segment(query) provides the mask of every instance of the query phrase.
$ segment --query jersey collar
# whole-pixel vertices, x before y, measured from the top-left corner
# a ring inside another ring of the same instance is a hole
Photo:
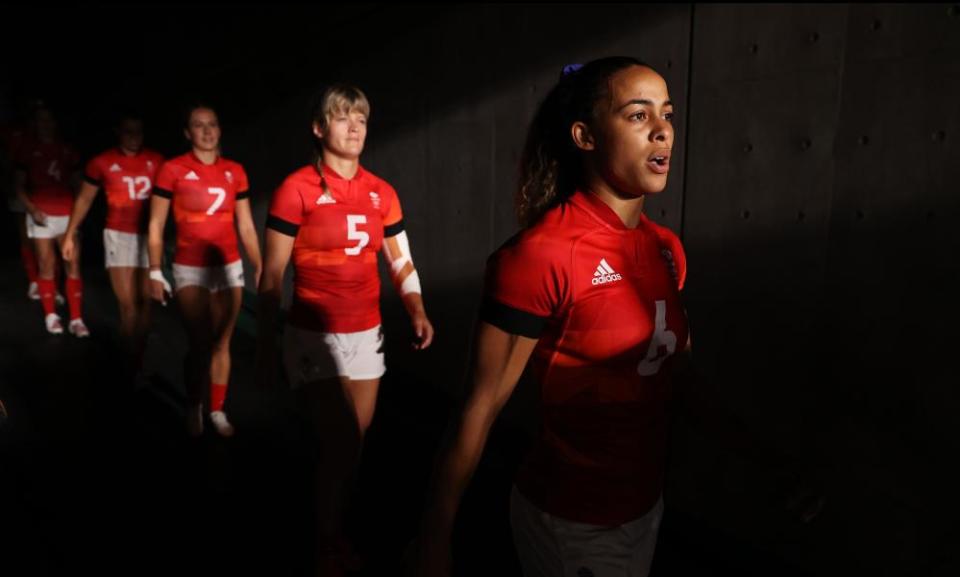
[[[645,214],[641,213],[636,229],[627,228],[618,215],[602,200],[597,196],[592,193],[578,189],[571,198],[572,202],[582,207],[598,220],[604,224],[616,230],[625,231],[637,230],[646,226],[647,222],[647,218]]]

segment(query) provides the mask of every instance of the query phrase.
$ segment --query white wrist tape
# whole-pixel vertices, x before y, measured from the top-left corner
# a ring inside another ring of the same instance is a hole
[[[167,293],[173,293],[172,288],[170,284],[164,276],[161,270],[151,270],[149,274],[149,278],[153,281],[162,282],[164,289]]]

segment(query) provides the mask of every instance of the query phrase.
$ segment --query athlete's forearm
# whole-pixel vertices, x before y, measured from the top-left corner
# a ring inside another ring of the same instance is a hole
[[[28,213],[33,213],[38,209],[31,200],[27,192],[26,183],[26,176],[23,172],[18,170],[15,175],[15,179],[14,188],[16,196],[24,206]]]
[[[248,258],[256,269],[262,269],[262,256],[260,250],[259,241],[255,227],[251,223],[250,225],[242,226],[239,229],[241,240]]]
[[[66,236],[71,236],[79,227],[85,219],[94,200],[97,193],[97,188],[85,182],[81,186],[79,194],[75,200],[74,205],[69,221]]]
[[[474,474],[481,457],[493,423],[499,411],[497,407],[486,398],[472,398],[464,408],[463,412],[451,425],[446,434],[435,477],[433,490],[429,492],[433,497],[427,508],[424,523],[424,532],[432,536],[447,536],[452,530],[458,508],[464,492]]]
[[[419,316],[425,316],[426,314],[422,296],[418,291],[414,293],[408,293],[401,296],[404,306],[409,316],[412,318]]]
[[[163,260],[163,236],[170,203],[168,199],[155,196],[151,197],[150,214],[150,218],[148,228],[148,252],[150,268],[157,270],[162,266]]]

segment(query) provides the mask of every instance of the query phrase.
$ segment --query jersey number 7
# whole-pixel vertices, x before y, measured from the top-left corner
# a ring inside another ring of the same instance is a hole
[[[218,187],[208,187],[208,193],[212,195],[217,195],[217,197],[209,208],[207,209],[206,214],[209,215],[213,215],[220,206],[224,203],[226,196],[226,190],[222,188]]]

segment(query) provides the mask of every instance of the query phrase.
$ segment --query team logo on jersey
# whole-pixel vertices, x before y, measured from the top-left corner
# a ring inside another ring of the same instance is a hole
[[[118,172],[122,171],[122,169],[116,162],[109,167],[109,172]]]
[[[326,191],[316,199],[316,205],[331,204],[335,204],[336,202],[332,195],[329,191]]]
[[[369,192],[370,199],[375,209],[379,209],[380,207],[380,197],[376,192],[370,191],[372,192]]]
[[[667,249],[662,249],[661,254],[666,261],[670,269],[670,271],[674,281],[679,281],[679,276],[675,262],[671,251]]]
[[[195,181],[200,180],[198,176],[195,172],[191,170],[184,178],[186,180],[191,180]]]
[[[146,163],[148,170],[153,170],[154,164],[152,161],[148,160]]]
[[[614,269],[609,265],[605,259],[602,258],[594,274],[592,281],[593,286],[614,282],[622,280],[622,276],[614,271]]]
[[[234,183],[233,182],[233,176],[232,172],[228,171],[224,172],[225,177],[230,184]]]

